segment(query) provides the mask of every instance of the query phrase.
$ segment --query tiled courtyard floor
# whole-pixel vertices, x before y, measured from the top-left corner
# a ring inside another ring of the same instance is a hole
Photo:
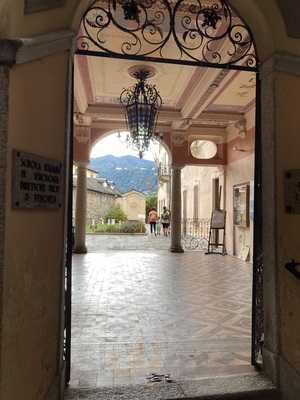
[[[87,241],[91,252],[86,255],[75,255],[73,261],[73,297],[72,372],[71,387],[97,387],[145,383],[145,377],[152,372],[170,374],[173,379],[190,380],[213,376],[222,376],[252,371],[250,365],[251,293],[251,265],[228,256],[207,256],[199,252],[187,252],[183,254],[172,254],[165,250],[158,250],[163,243],[166,249],[169,242],[161,237],[153,244],[154,239],[142,238],[152,243],[147,250],[106,250],[101,236],[96,237],[90,236]],[[118,239],[121,243],[127,240],[128,238]],[[112,243],[109,239],[105,238],[107,245]],[[138,244],[139,237],[133,237]]]

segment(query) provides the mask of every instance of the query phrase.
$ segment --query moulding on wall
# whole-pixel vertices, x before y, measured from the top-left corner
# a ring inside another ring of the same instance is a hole
[[[71,49],[73,44],[74,32],[67,30],[62,30],[60,31],[52,32],[48,34],[41,35],[36,37],[28,38],[21,39],[22,45],[19,49],[16,55],[16,63],[21,64],[33,61],[60,52]]]
[[[296,76],[300,76],[300,57],[292,54],[286,53],[276,53],[262,64],[260,70],[262,79],[263,78],[274,72],[281,72],[291,74]]]
[[[53,54],[72,49],[74,34],[72,31],[66,30],[59,31],[28,38],[6,39],[0,40],[0,65],[3,64],[11,66],[15,64],[21,64],[31,62],[35,60],[49,56]]]
[[[25,0],[24,11],[25,14],[31,14],[31,13],[43,11],[48,10],[54,8],[62,7],[64,5],[65,1],[66,0]]]

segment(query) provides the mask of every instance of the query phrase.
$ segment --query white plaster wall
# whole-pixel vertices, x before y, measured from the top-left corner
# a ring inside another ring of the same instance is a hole
[[[252,260],[253,236],[253,220],[250,218],[250,226],[246,228],[237,227],[233,226],[233,186],[238,184],[249,183],[254,179],[254,155],[253,153],[249,156],[241,159],[227,165],[226,172],[226,208],[227,212],[226,237],[226,246],[228,254],[233,255],[239,255],[242,247],[245,246],[250,246],[250,257]]]
[[[213,194],[212,190],[213,186],[213,178],[219,178],[222,187],[221,208],[224,204],[224,171],[223,167],[211,167],[207,166],[203,167],[195,166],[186,166],[182,171],[182,193],[187,190],[187,219],[194,218],[194,186],[198,184],[199,190],[198,197],[199,201],[198,208],[198,218],[210,218],[212,210]]]
[[[254,173],[254,159],[255,137],[255,107],[252,107],[244,116],[246,123],[246,133],[244,137],[238,136],[238,131],[228,132],[227,141],[227,150],[228,162],[226,168],[226,208],[227,212],[226,237],[226,247],[228,254],[232,255],[239,256],[243,247],[250,246],[250,255],[249,260],[252,261],[253,249],[253,219],[250,218],[250,223],[248,228],[233,226],[233,186],[246,183],[250,184],[250,198],[254,197],[253,189]],[[234,151],[235,147],[244,151]]]
[[[13,209],[11,196],[13,179],[12,150],[17,149],[63,162],[65,161],[66,117],[66,108],[65,93],[68,62],[68,53],[63,53],[22,65],[14,66],[10,71],[9,98],[9,122],[7,152],[7,178],[5,213],[6,222],[5,243],[5,268],[3,274],[4,283],[1,346],[1,363],[4,367],[1,371],[2,384],[0,390],[0,398],[6,400],[22,398],[36,400],[46,398],[46,394],[60,374],[61,328],[61,313],[63,278],[64,242],[64,207],[58,210],[36,209]]]
[[[163,206],[166,206],[169,210],[170,208],[171,201],[170,196],[170,182],[160,182],[158,189],[158,213],[161,214]]]

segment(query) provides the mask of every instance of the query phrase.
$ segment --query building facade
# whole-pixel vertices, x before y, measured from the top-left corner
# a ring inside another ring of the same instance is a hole
[[[130,190],[130,191],[122,194],[122,196],[117,198],[116,203],[119,205],[126,215],[129,221],[139,221],[145,224],[146,218],[145,214],[146,212],[146,196],[142,193],[134,190]]]
[[[182,168],[181,174],[182,186],[181,190],[182,204],[182,230],[186,233],[197,235],[201,234],[208,235],[207,224],[210,219],[213,210],[219,208],[226,211],[226,247],[227,253],[245,259],[245,252],[249,262],[253,257],[254,179],[255,127],[255,105],[253,97],[249,97],[244,114],[242,112],[239,124],[228,124],[224,138],[226,146],[226,156],[224,165],[216,166],[198,166],[188,165]],[[169,157],[163,146],[161,146],[158,163],[159,177],[158,202],[159,211],[161,214],[163,206],[170,208],[171,200],[171,169]],[[200,224],[206,224],[203,230],[195,229]],[[239,194],[241,190],[245,190],[245,200]]]
[[[98,177],[98,172],[87,168],[87,181],[86,196],[87,206],[86,223],[92,225],[99,222],[103,220],[110,208],[116,205],[119,199],[122,195],[112,182],[106,180],[106,179]],[[77,181],[77,177],[76,168],[74,168],[73,181],[73,220],[75,224],[76,199]]]
[[[108,181],[107,179],[98,177],[98,172],[87,167],[86,180],[86,224],[93,225],[100,222],[104,222],[106,216],[108,212],[112,207],[119,206],[125,214],[128,221],[136,221],[145,222],[146,197],[143,193],[133,190],[122,194],[117,188],[112,181]],[[76,210],[77,178],[77,167],[74,165],[73,172],[73,224],[75,225]]]

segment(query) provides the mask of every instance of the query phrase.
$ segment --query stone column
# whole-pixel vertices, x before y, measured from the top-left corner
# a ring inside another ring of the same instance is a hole
[[[76,198],[75,221],[75,245],[74,252],[80,254],[87,253],[86,240],[86,225],[87,203],[87,162],[77,162],[77,181]]]
[[[181,205],[181,167],[173,166],[172,169],[171,204],[171,246],[170,251],[174,253],[183,253],[184,251],[181,244],[181,212],[182,214]]]

